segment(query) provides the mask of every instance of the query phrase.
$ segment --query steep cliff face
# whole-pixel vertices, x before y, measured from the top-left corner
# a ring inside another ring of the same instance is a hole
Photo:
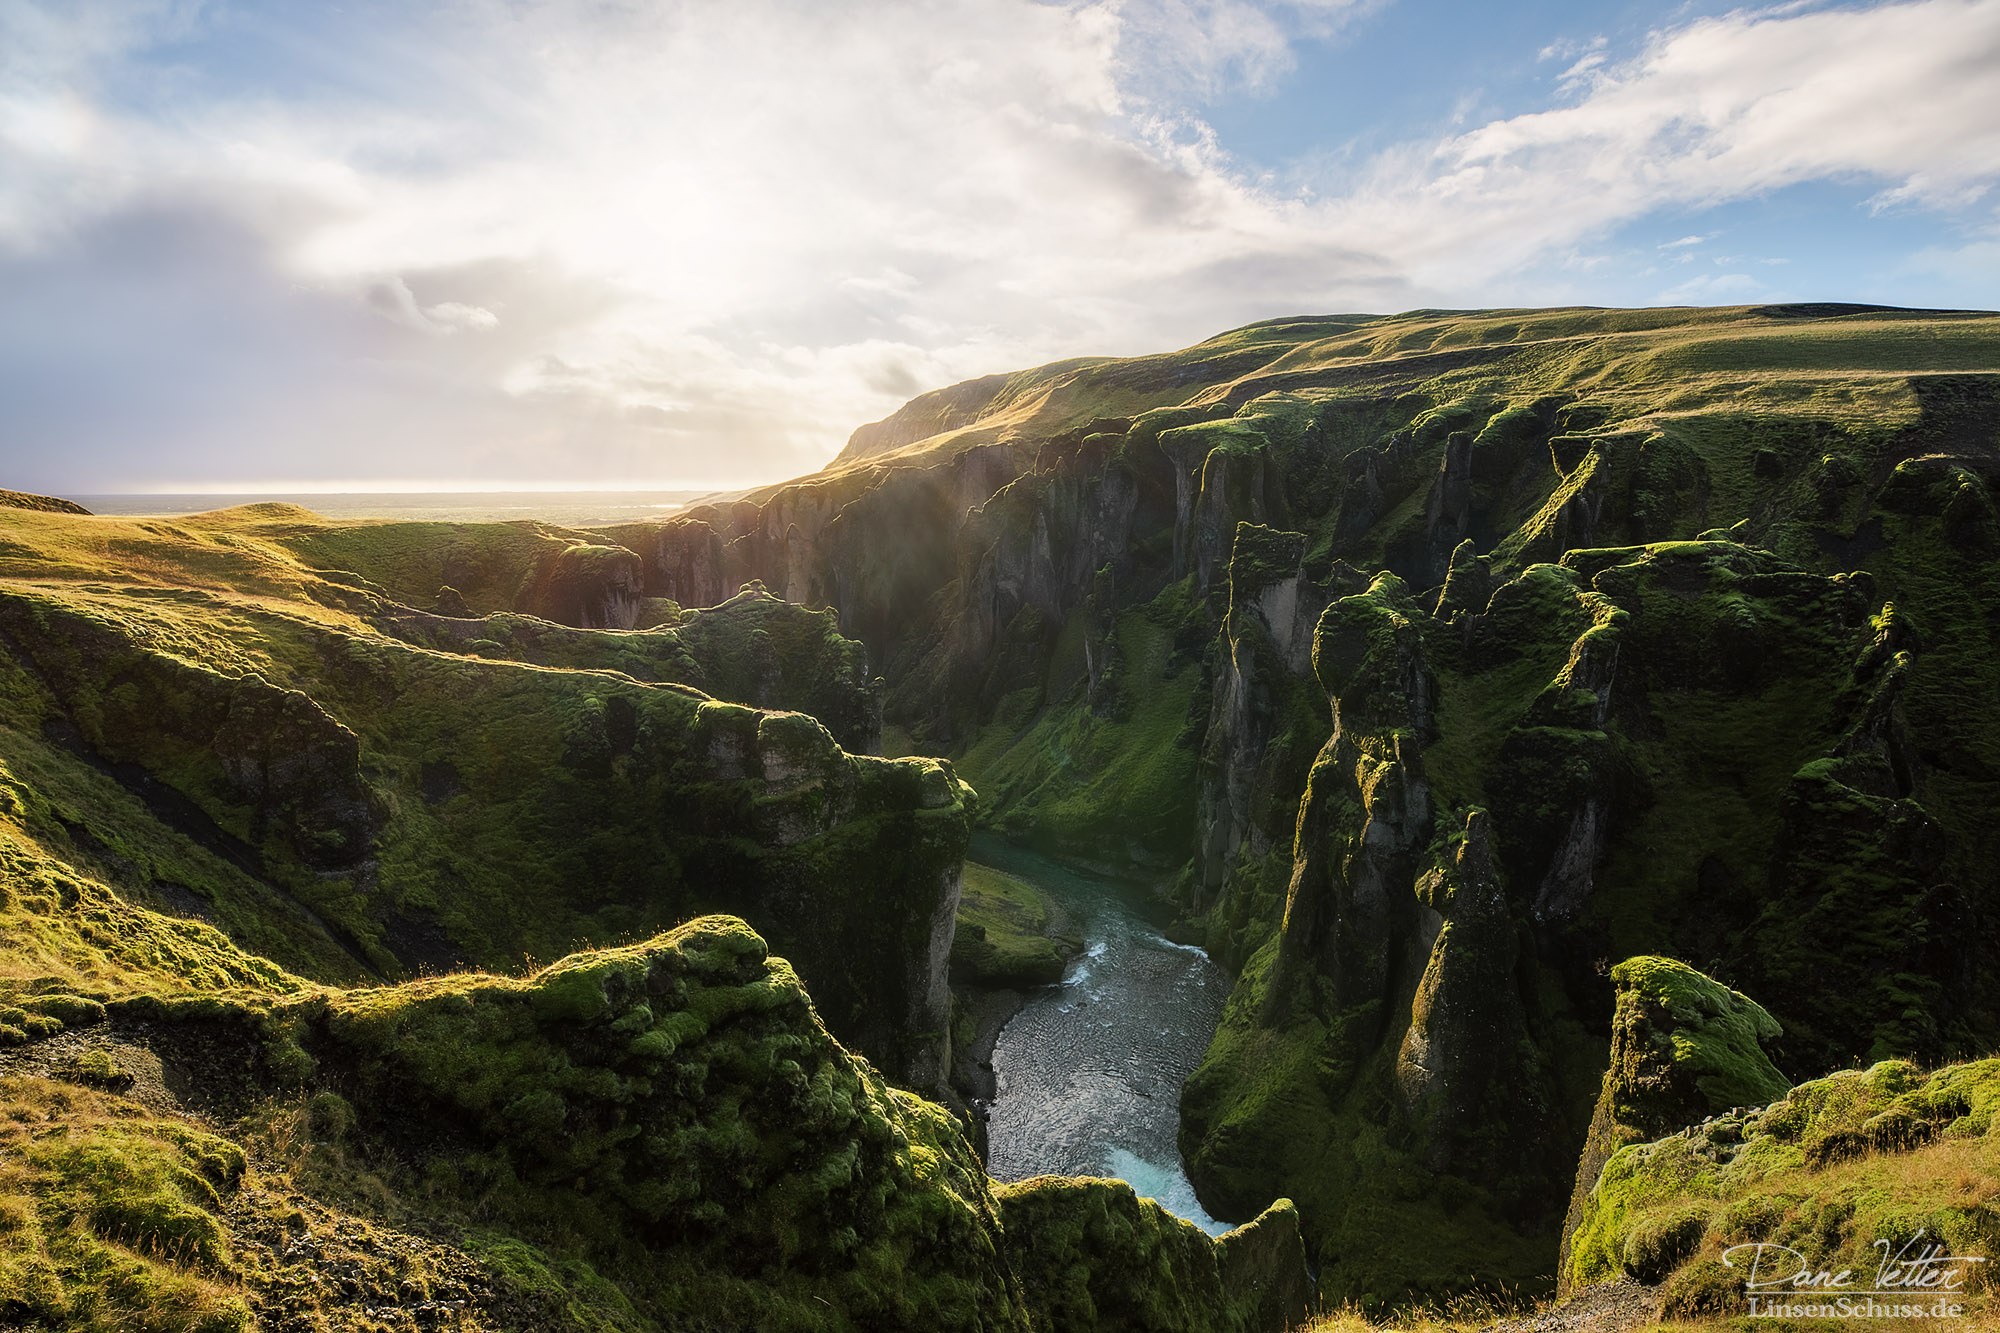
[[[1991,1283],[1981,1269],[2000,1233],[1984,1200],[2000,1185],[2000,1167],[1988,1135],[2000,1097],[2000,1062],[1987,1059],[1924,1072],[1902,1059],[1853,1068],[1791,1087],[1766,1058],[1778,1026],[1760,1006],[1677,963],[1638,957],[1621,966],[1613,1051],[1565,1234],[1562,1283],[1572,1293],[1620,1278],[1653,1286],[1652,1305],[1661,1319],[1714,1319],[1757,1309],[1746,1296],[1770,1301],[1797,1270],[1826,1275],[1813,1284],[1821,1302],[1902,1306],[1905,1318],[1992,1318]]]
[[[851,756],[814,717],[712,700],[689,680],[765,704],[809,704],[862,747],[880,725],[858,646],[834,633],[827,616],[758,595],[641,634],[572,629],[511,612],[461,620],[400,606],[365,579],[302,567],[292,550],[317,540],[297,511],[206,518],[154,531],[112,521],[19,512],[0,604],[0,754],[32,788],[35,836],[148,905],[213,922],[242,943],[317,979],[348,981],[560,955],[580,940],[610,941],[654,932],[699,911],[749,916],[790,948],[835,1030],[907,1085],[941,1089],[949,1054],[946,974],[966,831],[965,790],[944,763]],[[340,542],[402,533],[332,528]]]
[[[1961,892],[1919,882],[1944,867],[1942,847],[1912,853],[1921,815],[1825,775],[1857,753],[1854,782],[1892,783],[1869,719],[1883,717],[1869,645],[1894,633],[1870,622],[1864,580],[1796,571],[1768,555],[1725,542],[1575,552],[1499,586],[1482,612],[1427,617],[1389,574],[1322,616],[1314,660],[1336,720],[1301,801],[1289,896],[1276,940],[1245,970],[1216,1046],[1186,1093],[1183,1145],[1195,1177],[1225,1208],[1243,1208],[1285,1176],[1268,1164],[1284,1143],[1355,1158],[1351,1175],[1297,1190],[1308,1218],[1327,1217],[1332,1239],[1383,1220],[1390,1173],[1415,1167],[1474,1191],[1475,1207],[1530,1233],[1550,1226],[1568,1145],[1581,1134],[1579,1092],[1593,1080],[1589,1025],[1576,1016],[1598,991],[1597,963],[1660,939],[1754,977],[1774,958],[1855,970],[1838,985],[1802,985],[1780,1001],[1791,1061],[1921,1042],[1926,1034],[1891,994],[1900,984],[1858,969],[1872,931],[1937,938],[1937,903]],[[1842,882],[1819,838],[1832,836],[1871,886],[1846,917],[1821,913],[1812,955],[1765,893],[1823,871]],[[1938,1003],[1918,1021],[1977,1012],[1946,970],[1920,982]],[[1361,1145],[1380,1132],[1392,1150],[1370,1163]],[[1510,1263],[1496,1238],[1472,1249]],[[1843,835],[1805,833],[1838,819]]]
[[[251,1327],[401,1321],[454,1328],[1082,1330],[1135,1326],[1175,1333],[1277,1333],[1303,1316],[1310,1287],[1295,1213],[1287,1202],[1217,1241],[1116,1181],[1046,1178],[1003,1187],[986,1178],[956,1118],[887,1081],[830,1036],[793,969],[739,919],[705,916],[640,944],[576,954],[522,978],[473,972],[363,989],[318,988],[237,952],[216,932],[127,909],[129,960],[60,981],[98,997],[35,988],[0,991],[0,1137],[10,1159],[0,1190],[10,1241],[0,1260],[0,1301],[21,1327],[64,1329],[134,1322],[236,1333]],[[207,971],[159,963],[174,941],[206,952]]]
[[[1599,1260],[1585,1257],[1593,1239],[1574,1245],[1579,1227],[1600,1225],[1597,1191],[1605,1166],[1624,1146],[1659,1139],[1717,1117],[1773,1103],[1792,1087],[1769,1060],[1783,1029],[1759,1004],[1672,960],[1640,957],[1626,960],[1612,971],[1617,993],[1610,1060],[1579,1163],[1566,1224],[1559,1277],[1563,1290],[1575,1289],[1579,1273],[1599,1274]]]
[[[656,529],[646,594],[698,603],[751,576],[835,612],[886,677],[886,721],[908,743],[952,753],[996,826],[1064,851],[1173,873],[1188,923],[1242,976],[1214,1050],[1186,1094],[1184,1149],[1202,1197],[1222,1215],[1246,1216],[1274,1193],[1294,1194],[1331,1289],[1359,1297],[1476,1278],[1516,1284],[1547,1280],[1608,1037],[1612,962],[1670,951],[1772,999],[1795,1076],[1858,1056],[1952,1052],[1996,1036],[1980,922],[1994,901],[1994,834],[1978,814],[2000,795],[2000,730],[1952,702],[2000,688],[1993,627],[2000,408],[1996,319],[1850,306],[1710,311],[1512,312],[1273,321],[1161,358],[1049,369],[1032,411],[985,382],[940,395],[825,475]],[[1378,1237],[1391,1230],[1450,1236],[1451,1269]]]
[[[1306,570],[1306,535],[1238,524],[1228,570],[1229,598],[1217,651],[1219,662],[1204,737],[1195,815],[1200,844],[1184,907],[1209,916],[1209,942],[1231,967],[1239,967],[1269,936],[1281,916],[1282,896],[1290,880],[1291,836],[1298,794],[1330,724],[1327,695],[1311,683],[1311,653],[1320,618],[1334,596],[1362,591],[1362,576],[1344,567],[1317,577]]]

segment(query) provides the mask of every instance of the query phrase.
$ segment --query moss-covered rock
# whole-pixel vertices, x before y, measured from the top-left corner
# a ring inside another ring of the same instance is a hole
[[[958,1123],[939,1107],[893,1088],[829,1037],[792,970],[739,920],[709,916],[641,945],[572,956],[523,981],[473,974],[318,998],[294,1010],[323,1080],[343,1090],[365,1133],[414,1160],[426,1180],[530,1237],[578,1244],[598,1272],[618,1273],[640,1309],[669,1326],[684,1323],[810,1328],[1272,1328],[1298,1308],[1304,1287],[1293,1218],[1285,1212],[1219,1244],[1119,1183],[1046,1179],[997,1189],[985,1176]]]
[[[656,1310],[764,1326],[1013,1327],[1026,1324],[1019,1294],[1012,1286],[986,1181],[955,1122],[938,1108],[892,1089],[828,1038],[795,975],[741,921],[706,917],[642,946],[570,957],[526,981],[470,976],[343,996],[309,1012],[312,1050],[348,1090],[367,1127],[393,1140],[430,1121],[464,1127],[442,1164],[455,1188],[482,1199],[516,1226],[551,1228],[609,1254],[633,1239],[659,1257],[648,1287]]]
[[[952,945],[950,974],[954,985],[982,988],[1031,987],[1059,983],[1068,960],[1081,948],[1082,939],[1065,930],[1065,924],[1047,897],[1026,881],[968,860],[963,869],[963,884]]]
[[[1618,1148],[1591,1189],[1579,1195],[1578,1225],[1566,1254],[1565,1284],[1574,1290],[1627,1273],[1649,1283],[1664,1282],[1663,1311],[1683,1317],[1744,1312],[1745,1279],[1760,1245],[1786,1248],[1769,1252],[1760,1275],[1767,1284],[1777,1263],[1874,1279],[1864,1285],[1895,1291],[1896,1255],[1920,1240],[1954,1256],[1988,1256],[2000,1238],[2000,1227],[1981,1200],[2000,1185],[1987,1133],[2000,1102],[2000,1062],[1985,1060],[1924,1073],[1906,1062],[1886,1062],[1803,1083],[1762,1108],[1737,1106],[1667,1136]],[[1954,1299],[1979,1303],[1991,1282],[1978,1263],[1950,1265]],[[1913,1299],[1937,1294],[1905,1283]]]
[[[995,1189],[1009,1249],[1039,1329],[1074,1330],[1221,1331],[1289,1328],[1306,1314],[1308,1291],[1296,1217],[1288,1201],[1279,1201],[1250,1224],[1215,1241],[1115,1180],[1040,1177]]]
[[[1579,1165],[1565,1232],[1562,1285],[1572,1287],[1584,1270],[1575,1260],[1580,1230],[1591,1215],[1598,1182],[1609,1160],[1626,1145],[1653,1140],[1719,1114],[1732,1114],[1773,1102],[1791,1088],[1770,1058],[1783,1029],[1762,1006],[1681,963],[1655,956],[1625,959],[1611,971],[1617,991],[1611,1055]],[[1685,1216],[1678,1215],[1656,1224],[1668,1230],[1631,1241],[1641,1256],[1625,1264],[1642,1282],[1657,1283],[1693,1251]],[[1672,1250],[1671,1263],[1659,1256]]]

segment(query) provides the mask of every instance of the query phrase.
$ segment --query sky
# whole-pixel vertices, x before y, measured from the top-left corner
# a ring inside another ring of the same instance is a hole
[[[0,0],[0,486],[44,492],[731,488],[803,474],[830,460],[851,430],[929,388],[1067,357],[1166,351],[1255,320],[1292,314],[1541,305],[1705,305],[1829,299],[1957,309],[2000,306],[2000,0],[1739,6],[1558,0],[594,0]]]

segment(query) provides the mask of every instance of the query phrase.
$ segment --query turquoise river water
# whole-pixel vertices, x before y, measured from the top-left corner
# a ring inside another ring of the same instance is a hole
[[[1216,1235],[1229,1228],[1202,1210],[1182,1165],[1176,1142],[1180,1090],[1213,1036],[1229,987],[1228,976],[1199,949],[1174,943],[1161,934],[1166,906],[1141,886],[1100,877],[983,835],[974,841],[971,858],[1033,882],[1070,915],[1086,943],[1060,985],[1038,990],[1001,1031],[991,1059],[997,1088],[988,1123],[989,1173],[1009,1182],[1045,1173],[1119,1176],[1139,1192]]]

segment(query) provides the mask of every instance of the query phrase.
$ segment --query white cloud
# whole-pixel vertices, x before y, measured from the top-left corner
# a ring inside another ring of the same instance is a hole
[[[1865,9],[1740,12],[1654,33],[1638,57],[1591,72],[1587,90],[1571,105],[1500,120],[1440,143],[1409,145],[1380,156],[1367,180],[1328,207],[1358,245],[1384,247],[1423,285],[1493,291],[1497,276],[1666,205],[1685,210],[1750,197],[1806,181],[1884,181],[1884,198],[1934,208],[1962,207],[2000,179],[2000,99],[1991,93],[2000,62],[2000,0],[1917,0]]]
[[[1262,87],[1294,68],[1293,44],[1301,37],[1326,39],[1383,6],[1387,0],[1282,0],[1261,4],[1246,0],[1102,0],[1090,8],[1109,21],[1117,38],[1116,61],[1126,95],[1139,100],[1175,102],[1190,95],[1210,97],[1234,86]]]
[[[1657,299],[1659,304],[1667,305],[1746,303],[1752,301],[1778,299],[1775,291],[1747,274],[1736,272],[1720,274],[1705,274],[1661,292]]]
[[[1684,211],[1813,179],[1863,182],[1883,208],[1968,209],[2000,178],[2000,0],[1920,0],[1872,8],[1741,12],[1664,29],[1623,60],[1602,41],[1549,47],[1573,87],[1551,108],[1392,149],[1302,198],[1241,177],[1198,115],[1203,99],[1272,85],[1302,37],[1340,34],[1380,0],[1065,0],[888,0],[846,7],[782,0],[601,6],[545,0],[473,0],[433,9],[371,3],[273,46],[299,71],[198,70],[148,51],[169,38],[192,50],[217,24],[280,25],[253,5],[0,3],[0,340],[40,366],[70,347],[78,375],[143,362],[125,408],[74,409],[22,369],[0,374],[0,433],[133,466],[108,443],[144,430],[216,474],[249,459],[280,457],[304,481],[330,457],[445,475],[731,485],[806,470],[827,457],[851,428],[926,386],[1065,355],[1151,350],[1271,313],[1563,298],[1606,267],[1582,251],[1593,238],[1664,205]],[[1683,299],[1726,299],[1740,274],[1724,274]],[[114,310],[159,341],[101,331]],[[89,285],[66,317],[51,282]],[[1523,289],[1538,265],[1570,286]],[[1703,236],[1657,247],[1682,259]]]
[[[1574,61],[1583,55],[1603,49],[1608,45],[1608,38],[1598,35],[1587,41],[1564,39],[1545,46],[1538,52],[1537,61],[1542,62],[1559,59]]]

